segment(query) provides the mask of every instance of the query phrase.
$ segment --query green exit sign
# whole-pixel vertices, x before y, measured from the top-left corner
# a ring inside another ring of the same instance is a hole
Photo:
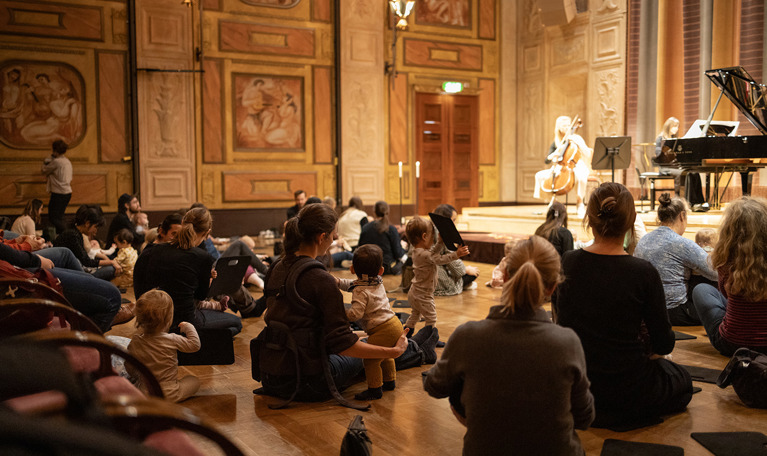
[[[449,93],[457,93],[462,91],[463,89],[463,83],[457,82],[452,82],[448,81],[450,82],[443,82],[442,87],[443,91]]]

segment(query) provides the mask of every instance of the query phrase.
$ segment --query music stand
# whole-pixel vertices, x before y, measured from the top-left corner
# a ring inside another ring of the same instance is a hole
[[[626,169],[630,166],[631,156],[631,137],[627,136],[613,136],[611,137],[597,137],[595,142],[594,151],[592,159],[592,169],[603,170],[612,169],[612,182],[615,182],[615,169]]]

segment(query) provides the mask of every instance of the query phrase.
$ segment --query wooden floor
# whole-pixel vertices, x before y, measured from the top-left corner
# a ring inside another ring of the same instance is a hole
[[[248,455],[337,455],[347,425],[358,412],[338,405],[333,401],[321,403],[295,403],[285,410],[272,411],[266,405],[275,399],[251,394],[260,385],[251,379],[250,368],[249,341],[257,335],[264,326],[262,318],[244,320],[244,331],[234,339],[236,363],[230,366],[198,366],[181,368],[182,375],[193,374],[201,379],[202,385],[198,395],[182,403],[212,421]],[[385,398],[372,402],[372,411],[362,412],[377,455],[461,455],[464,428],[452,417],[447,399],[439,400],[428,397],[421,385],[421,372],[427,370],[429,366],[398,372],[397,390],[383,394]],[[747,408],[741,403],[731,387],[723,390],[712,384],[695,382],[703,391],[695,394],[686,412],[666,417],[662,424],[620,434],[602,428],[578,432],[588,455],[599,455],[606,438],[675,445],[684,448],[685,455],[706,455],[711,454],[690,437],[690,432],[747,431],[765,431],[767,427],[767,411]],[[493,265],[470,263],[480,267],[479,288],[457,296],[436,298],[440,334],[445,341],[457,326],[467,321],[483,319],[491,306],[499,301],[501,290],[486,288],[483,283],[489,280]],[[697,337],[693,340],[677,341],[672,360],[684,364],[720,369],[729,361],[711,347],[701,327],[674,328]],[[135,328],[130,323],[113,328],[109,334],[130,337]],[[385,277],[386,289],[394,289],[399,283],[399,277]],[[348,397],[367,388],[363,381],[345,392]],[[527,224],[516,224],[512,221],[507,232],[520,232]],[[348,271],[333,273],[343,277],[351,277]],[[403,293],[391,296],[404,298]]]

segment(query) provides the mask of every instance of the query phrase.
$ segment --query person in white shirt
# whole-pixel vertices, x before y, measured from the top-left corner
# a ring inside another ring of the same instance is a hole
[[[57,234],[63,232],[66,228],[64,217],[66,209],[71,199],[72,190],[71,183],[73,176],[72,164],[65,155],[69,146],[63,140],[55,140],[52,145],[52,154],[44,160],[41,171],[47,178],[47,190],[50,194],[48,209],[50,221],[55,228]]]

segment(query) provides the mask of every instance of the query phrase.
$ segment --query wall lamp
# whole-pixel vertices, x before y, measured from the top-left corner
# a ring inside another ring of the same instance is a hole
[[[392,24],[392,61],[385,64],[385,74],[392,76],[392,89],[394,85],[394,80],[397,76],[396,63],[396,52],[397,36],[398,30],[406,30],[408,26],[407,19],[411,13],[416,0],[390,0],[389,3],[392,11],[396,17],[396,21]]]

